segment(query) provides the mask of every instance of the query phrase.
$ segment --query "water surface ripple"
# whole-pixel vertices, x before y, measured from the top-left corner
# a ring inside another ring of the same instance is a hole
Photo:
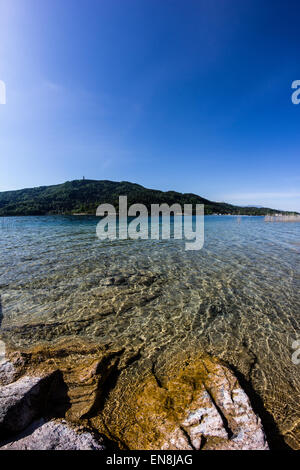
[[[299,287],[300,223],[266,223],[261,217],[243,217],[217,216],[205,217],[205,245],[201,251],[184,251],[184,242],[176,240],[150,241],[99,241],[96,236],[97,218],[91,217],[46,216],[38,217],[1,218],[0,223],[0,285],[1,305],[0,318],[2,339],[17,348],[44,342],[53,342],[64,337],[80,336],[100,343],[139,348],[145,360],[160,352],[160,357],[170,361],[174,353],[187,349],[202,349],[221,358],[245,376],[249,375],[252,385],[273,417],[281,432],[294,447],[299,447],[299,410],[300,366],[292,363],[292,342],[300,338],[300,304]]]

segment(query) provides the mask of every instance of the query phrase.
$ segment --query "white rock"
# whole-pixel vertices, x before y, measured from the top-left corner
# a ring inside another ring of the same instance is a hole
[[[55,374],[51,374],[44,377],[36,377],[26,376],[8,385],[2,386],[0,388],[0,438],[3,439],[12,434],[20,432],[26,428],[33,420],[40,416],[41,409],[45,400],[46,393],[54,375]]]
[[[86,431],[82,432],[78,431],[78,429],[70,427],[65,421],[53,421],[46,422],[40,421],[32,433],[22,438],[19,438],[13,442],[7,444],[0,447],[1,450],[104,450],[105,448],[102,442],[97,440],[92,433]]]

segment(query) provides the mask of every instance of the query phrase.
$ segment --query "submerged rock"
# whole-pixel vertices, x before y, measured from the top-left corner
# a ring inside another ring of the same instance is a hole
[[[15,442],[6,443],[4,448],[19,449],[103,449],[103,443],[87,430],[81,432],[78,426],[82,425],[114,440],[122,449],[141,450],[228,450],[267,450],[268,445],[260,418],[254,412],[248,397],[231,370],[217,359],[198,354],[188,360],[184,351],[181,357],[173,357],[159,366],[147,358],[144,362],[139,351],[122,348],[108,349],[93,345],[85,345],[79,341],[50,348],[37,348],[30,353],[26,351],[26,369],[40,377],[26,376],[11,384],[0,387],[0,437]],[[19,437],[10,437],[21,432],[34,421],[41,418],[45,419],[39,426]],[[57,374],[61,374],[62,384],[56,380]],[[52,420],[59,417],[68,421]],[[60,370],[53,371],[54,366]]]
[[[199,391],[185,411],[185,419],[181,421],[178,431],[184,430],[185,443],[182,442],[182,435],[178,440],[173,435],[171,439],[167,436],[166,442],[162,445],[162,449],[188,449],[192,448],[199,450],[202,446],[207,450],[267,450],[268,446],[262,425],[260,420],[253,411],[248,398],[231,372],[223,366],[217,365],[215,369],[214,376],[208,376],[208,383],[203,382],[203,392]]]
[[[3,359],[1,360],[0,361],[0,385],[7,385],[15,380],[16,372],[15,368],[12,362],[8,360]]]
[[[138,384],[133,387],[128,380],[127,387],[122,384],[126,391],[122,393],[118,386],[111,392],[109,403],[102,410],[102,419],[109,428],[110,432],[129,448],[135,450],[147,449],[152,450],[162,449],[167,450],[255,450],[268,450],[268,445],[260,418],[255,413],[252,408],[248,397],[229,368],[222,364],[216,359],[204,357],[200,360],[181,364],[181,368],[173,367],[158,377],[154,366],[151,374]],[[94,416],[94,425],[99,424],[99,418]]]
[[[0,447],[0,450],[105,450],[105,447],[101,439],[96,439],[92,432],[72,427],[64,421],[58,421],[52,420],[46,423],[42,420],[33,427],[32,432],[23,437],[19,437],[14,441]]]
[[[16,372],[14,365],[11,361],[6,358],[6,346],[4,342],[0,339],[0,385],[6,385],[10,383],[15,380]]]

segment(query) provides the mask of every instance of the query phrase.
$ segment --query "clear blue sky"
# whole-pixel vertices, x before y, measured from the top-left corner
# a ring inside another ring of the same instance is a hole
[[[298,0],[205,0],[0,0],[0,80],[5,81],[7,89],[7,105],[0,105],[0,191],[57,183],[79,178],[125,180],[139,183],[152,188],[196,193],[213,200],[222,200],[243,205],[254,204],[300,211],[300,107],[291,103],[291,82],[300,78],[300,4]]]

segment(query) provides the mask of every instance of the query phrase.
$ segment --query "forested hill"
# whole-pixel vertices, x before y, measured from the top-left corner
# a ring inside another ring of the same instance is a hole
[[[118,208],[119,195],[128,195],[128,205],[135,203],[145,204],[149,210],[152,203],[166,203],[170,205],[174,203],[185,204],[205,204],[205,213],[253,215],[273,214],[281,211],[266,208],[248,207],[239,207],[224,203],[212,202],[194,194],[184,194],[173,191],[166,192],[144,188],[140,185],[127,182],[120,182],[89,180],[84,179],[65,182],[59,185],[45,186],[13,191],[0,192],[0,216],[31,215],[62,214],[69,214],[82,213],[95,214],[97,206],[102,203],[109,203]]]

